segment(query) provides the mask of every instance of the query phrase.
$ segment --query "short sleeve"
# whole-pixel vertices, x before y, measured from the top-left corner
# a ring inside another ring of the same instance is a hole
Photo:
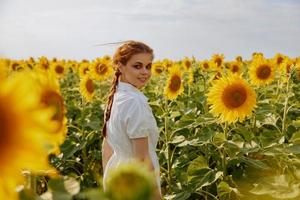
[[[125,125],[127,134],[130,139],[146,137],[149,135],[150,130],[148,116],[148,111],[143,103],[133,99],[128,107],[126,115]]]

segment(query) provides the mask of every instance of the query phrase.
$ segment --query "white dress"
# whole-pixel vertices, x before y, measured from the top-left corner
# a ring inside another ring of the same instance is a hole
[[[153,115],[151,108],[148,103],[148,98],[136,88],[130,84],[120,81],[118,84],[117,89],[114,95],[114,99],[112,107],[110,119],[107,123],[107,135],[106,139],[108,143],[112,148],[114,152],[108,161],[105,169],[104,170],[103,181],[104,191],[106,187],[105,183],[107,176],[109,170],[118,166],[119,164],[129,162],[133,159],[133,148],[131,139],[137,138],[148,137],[148,147],[151,160],[155,170],[156,179],[159,191],[161,194],[160,181],[160,169],[156,151],[156,146],[158,141],[159,133],[156,121]]]

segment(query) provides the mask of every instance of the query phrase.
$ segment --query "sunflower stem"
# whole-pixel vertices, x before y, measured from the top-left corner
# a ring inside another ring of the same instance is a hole
[[[222,152],[222,161],[223,175],[224,179],[227,175],[227,169],[226,171],[227,162],[226,157],[227,157],[225,149],[225,148],[223,145]],[[228,137],[228,122],[225,122],[225,125],[223,130],[224,132],[225,141],[227,141]]]
[[[171,164],[172,160],[171,162],[171,153],[170,146],[169,141],[170,143],[170,137],[169,139],[170,135],[168,129],[168,101],[166,97],[165,100],[165,114],[164,112],[165,116],[165,134],[167,149],[167,163],[168,177],[169,189],[171,188],[172,184],[172,176],[171,172],[172,174]]]
[[[84,114],[86,102],[82,97],[81,99],[82,111],[81,115],[82,113],[82,119],[81,130],[81,134],[85,140],[86,138],[86,137],[84,129],[85,128],[84,125],[85,121],[84,123],[85,116]],[[85,163],[87,157],[86,148],[86,144],[82,150],[82,154],[83,162]]]
[[[285,124],[286,118],[288,111],[288,107],[289,95],[290,83],[289,76],[287,83],[286,91],[286,95],[285,100],[283,113],[282,124],[282,131],[281,129],[282,134],[285,134],[286,129]]]
[[[256,115],[254,113],[253,118],[253,132],[255,135],[256,131]]]

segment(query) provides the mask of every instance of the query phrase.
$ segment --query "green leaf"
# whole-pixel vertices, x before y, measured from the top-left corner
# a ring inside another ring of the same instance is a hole
[[[294,144],[295,145],[296,144],[300,144],[300,131],[296,131],[298,132],[293,133],[292,138],[291,136],[290,142]]]
[[[48,182],[48,185],[53,197],[53,199],[58,200],[72,200],[72,195],[68,193],[66,189],[65,190],[64,180],[62,179],[53,179]]]
[[[181,135],[177,136],[176,136],[172,139],[171,143],[175,144],[178,143],[183,142],[185,139],[185,137]]]
[[[245,141],[249,142],[254,138],[254,134],[245,127],[243,126],[239,126],[236,130],[237,133],[242,135],[242,136],[245,140]]]
[[[199,156],[195,159],[192,161],[191,162],[188,168],[188,171],[187,171],[189,175],[191,175],[196,171],[200,169],[207,168],[209,168],[207,162],[206,158],[203,156],[201,155]]]
[[[287,150],[291,152],[292,153],[296,154],[300,154],[300,146],[298,143],[297,145],[293,145],[288,147]]]
[[[217,186],[218,196],[219,194],[220,199],[229,199],[229,196],[232,191],[231,187],[229,186],[227,182],[221,181]]]
[[[265,170],[269,169],[269,166],[264,163],[264,162],[257,160],[256,160],[246,157],[243,156],[239,158],[240,160],[248,165],[253,167],[257,169]]]
[[[218,132],[218,134],[217,132],[213,138],[213,142],[216,146],[220,146],[226,141],[225,134],[223,133]]]
[[[90,188],[86,190],[82,192],[81,192],[75,196],[78,197],[79,199],[96,200],[108,200],[105,196],[105,195],[99,188],[95,189]]]
[[[296,127],[296,128],[300,128],[300,119],[298,120],[296,120],[292,122],[292,125]]]

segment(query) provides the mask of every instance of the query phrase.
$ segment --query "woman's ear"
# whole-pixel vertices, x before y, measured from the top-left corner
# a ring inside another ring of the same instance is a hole
[[[123,73],[124,64],[123,66],[123,64],[119,62],[117,65],[118,65],[118,68],[121,73]]]

